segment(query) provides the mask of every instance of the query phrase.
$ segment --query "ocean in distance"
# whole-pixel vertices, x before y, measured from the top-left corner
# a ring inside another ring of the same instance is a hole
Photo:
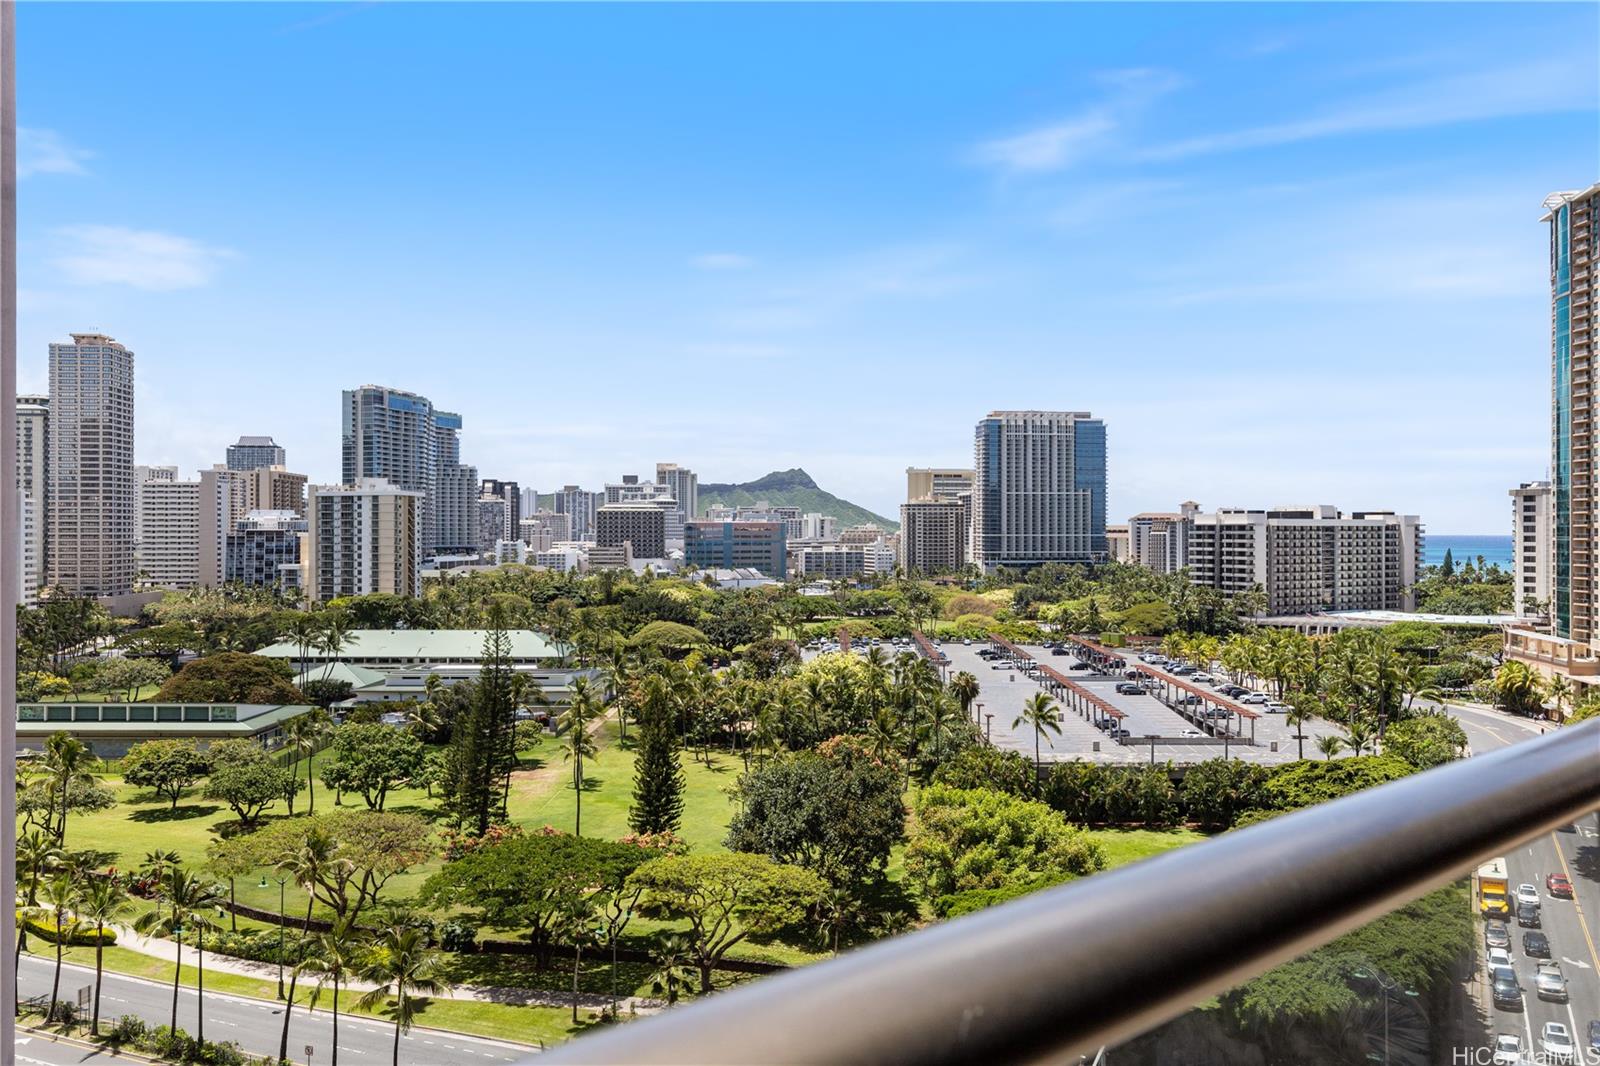
[[[1513,551],[1513,538],[1509,535],[1449,535],[1426,533],[1424,545],[1424,564],[1431,566],[1441,564],[1446,550],[1450,551],[1457,566],[1468,560],[1476,562],[1477,556],[1482,555],[1487,563],[1500,565],[1504,570],[1511,567]]]

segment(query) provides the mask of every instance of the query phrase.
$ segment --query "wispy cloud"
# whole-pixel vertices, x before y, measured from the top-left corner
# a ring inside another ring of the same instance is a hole
[[[1074,166],[1105,146],[1124,123],[1156,99],[1178,88],[1183,80],[1170,71],[1146,68],[1102,72],[1094,78],[1101,91],[1097,100],[1073,114],[1027,130],[982,142],[971,154],[977,164],[1014,176],[1055,172]]]
[[[749,269],[756,262],[752,257],[740,253],[721,251],[703,253],[693,256],[690,260],[690,265],[699,270],[714,271],[736,271]]]
[[[60,174],[79,175],[87,173],[85,162],[93,156],[92,152],[72,145],[56,131],[50,129],[19,127],[16,132],[17,142],[17,177],[24,178],[38,174]]]
[[[1436,78],[1350,100],[1321,114],[1295,120],[1197,136],[1146,149],[1140,156],[1149,161],[1170,161],[1208,154],[1282,145],[1329,137],[1404,130],[1522,115],[1596,110],[1592,66],[1564,59],[1549,59],[1527,64]]]
[[[223,261],[235,255],[231,251],[178,235],[118,226],[82,225],[57,229],[54,234],[62,244],[62,251],[51,260],[69,281],[80,285],[118,284],[155,292],[201,287],[210,284]]]

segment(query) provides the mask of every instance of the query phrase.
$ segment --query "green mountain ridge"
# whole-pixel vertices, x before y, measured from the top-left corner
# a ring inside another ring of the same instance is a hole
[[[713,504],[732,506],[749,505],[764,501],[771,505],[799,507],[802,513],[814,512],[834,516],[838,521],[840,528],[872,522],[889,531],[898,530],[898,522],[840,498],[820,488],[802,468],[794,468],[786,471],[775,471],[753,481],[742,483],[702,483],[697,490],[701,512]]]

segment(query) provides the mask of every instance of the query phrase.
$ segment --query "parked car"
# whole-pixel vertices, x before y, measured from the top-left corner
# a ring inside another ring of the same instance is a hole
[[[1059,656],[1069,655],[1069,649],[1062,647],[1059,647],[1052,649],[1052,655]]]
[[[1553,1062],[1575,1062],[1576,1046],[1571,1033],[1563,1023],[1549,1020],[1542,1028],[1540,1041],[1541,1049]]]
[[[1290,706],[1284,703],[1274,700],[1268,700],[1265,704],[1261,705],[1264,712],[1271,714],[1286,714],[1291,710]]]
[[[1496,1036],[1492,1061],[1495,1066],[1522,1066],[1523,1061],[1521,1037],[1513,1034],[1501,1034]]]
[[[1540,909],[1537,905],[1519,903],[1516,908],[1516,918],[1519,926],[1526,928],[1540,928],[1542,924]]]
[[[1595,1057],[1600,1058],[1600,1020],[1591,1020],[1588,1024],[1588,1044],[1589,1050],[1595,1053]]]
[[[1548,959],[1552,957],[1551,945],[1548,938],[1543,932],[1536,930],[1529,930],[1523,934],[1522,942],[1524,954],[1532,958],[1541,958]]]
[[[1190,680],[1196,683],[1209,683],[1213,680],[1210,674],[1202,671],[1193,673],[1190,677]]]
[[[1143,689],[1138,684],[1131,682],[1123,682],[1116,685],[1116,692],[1120,694],[1129,695],[1139,695],[1143,693]]]
[[[1184,729],[1179,735],[1185,738],[1202,738],[1207,735],[1198,730],[1190,729]]]
[[[1491,920],[1485,924],[1485,937],[1486,947],[1493,948],[1509,948],[1511,944],[1511,939],[1508,927],[1503,921]]]
[[[1071,665],[1070,669],[1076,671],[1094,669],[1090,663],[1079,662]]]
[[[1235,684],[1227,684],[1218,690],[1230,697],[1236,697],[1246,695],[1251,691]]]
[[[1547,876],[1546,883],[1547,892],[1553,898],[1569,900],[1573,898],[1573,887],[1567,876],[1562,874],[1553,873]]]
[[[1541,998],[1565,1003],[1568,999],[1568,990],[1566,980],[1558,962],[1549,961],[1539,964],[1535,977],[1536,994]]]
[[[1240,698],[1239,703],[1249,705],[1260,705],[1268,702],[1269,698],[1265,693],[1254,692]]]
[[[1490,972],[1491,994],[1494,1006],[1506,1009],[1522,1009],[1523,1005],[1521,988],[1513,968],[1509,967],[1499,967]]]
[[[1541,900],[1538,890],[1533,884],[1523,883],[1518,885],[1515,891],[1516,902],[1520,904],[1525,903],[1538,906]]]
[[[1107,731],[1109,736],[1118,739],[1127,739],[1131,738],[1131,733],[1128,729],[1119,727],[1113,727]]]
[[[1510,967],[1514,965],[1514,961],[1509,950],[1505,948],[1490,948],[1488,952],[1487,965],[1491,972],[1498,967]]]
[[[969,646],[972,644],[972,640],[969,638],[963,638],[962,643],[965,646]]]

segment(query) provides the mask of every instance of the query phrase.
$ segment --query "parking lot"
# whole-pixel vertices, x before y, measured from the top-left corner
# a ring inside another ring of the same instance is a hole
[[[1038,741],[1042,760],[1080,759],[1125,764],[1154,760],[1192,763],[1223,755],[1269,765],[1297,759],[1298,743],[1282,715],[1262,714],[1252,722],[1235,717],[1229,739],[1208,735],[1208,730],[1165,704],[1155,694],[1127,694],[1116,691],[1125,678],[1070,667],[1079,661],[1073,654],[1053,655],[1051,649],[1028,645],[1022,648],[1041,664],[1051,667],[1125,716],[1120,724],[1130,735],[1120,742],[1094,724],[1094,710],[1079,712],[1063,705],[1059,735],[1046,732]],[[980,723],[997,746],[1034,755],[1035,731],[1025,723],[1014,726],[1028,697],[1044,687],[1017,668],[1000,668],[979,654],[987,645],[946,642],[939,647],[950,660],[946,676],[965,669],[979,679]],[[1316,738],[1339,731],[1329,723],[1318,721],[1304,727],[1306,755],[1317,758]],[[1130,658],[1130,663],[1153,674],[1158,672]]]

